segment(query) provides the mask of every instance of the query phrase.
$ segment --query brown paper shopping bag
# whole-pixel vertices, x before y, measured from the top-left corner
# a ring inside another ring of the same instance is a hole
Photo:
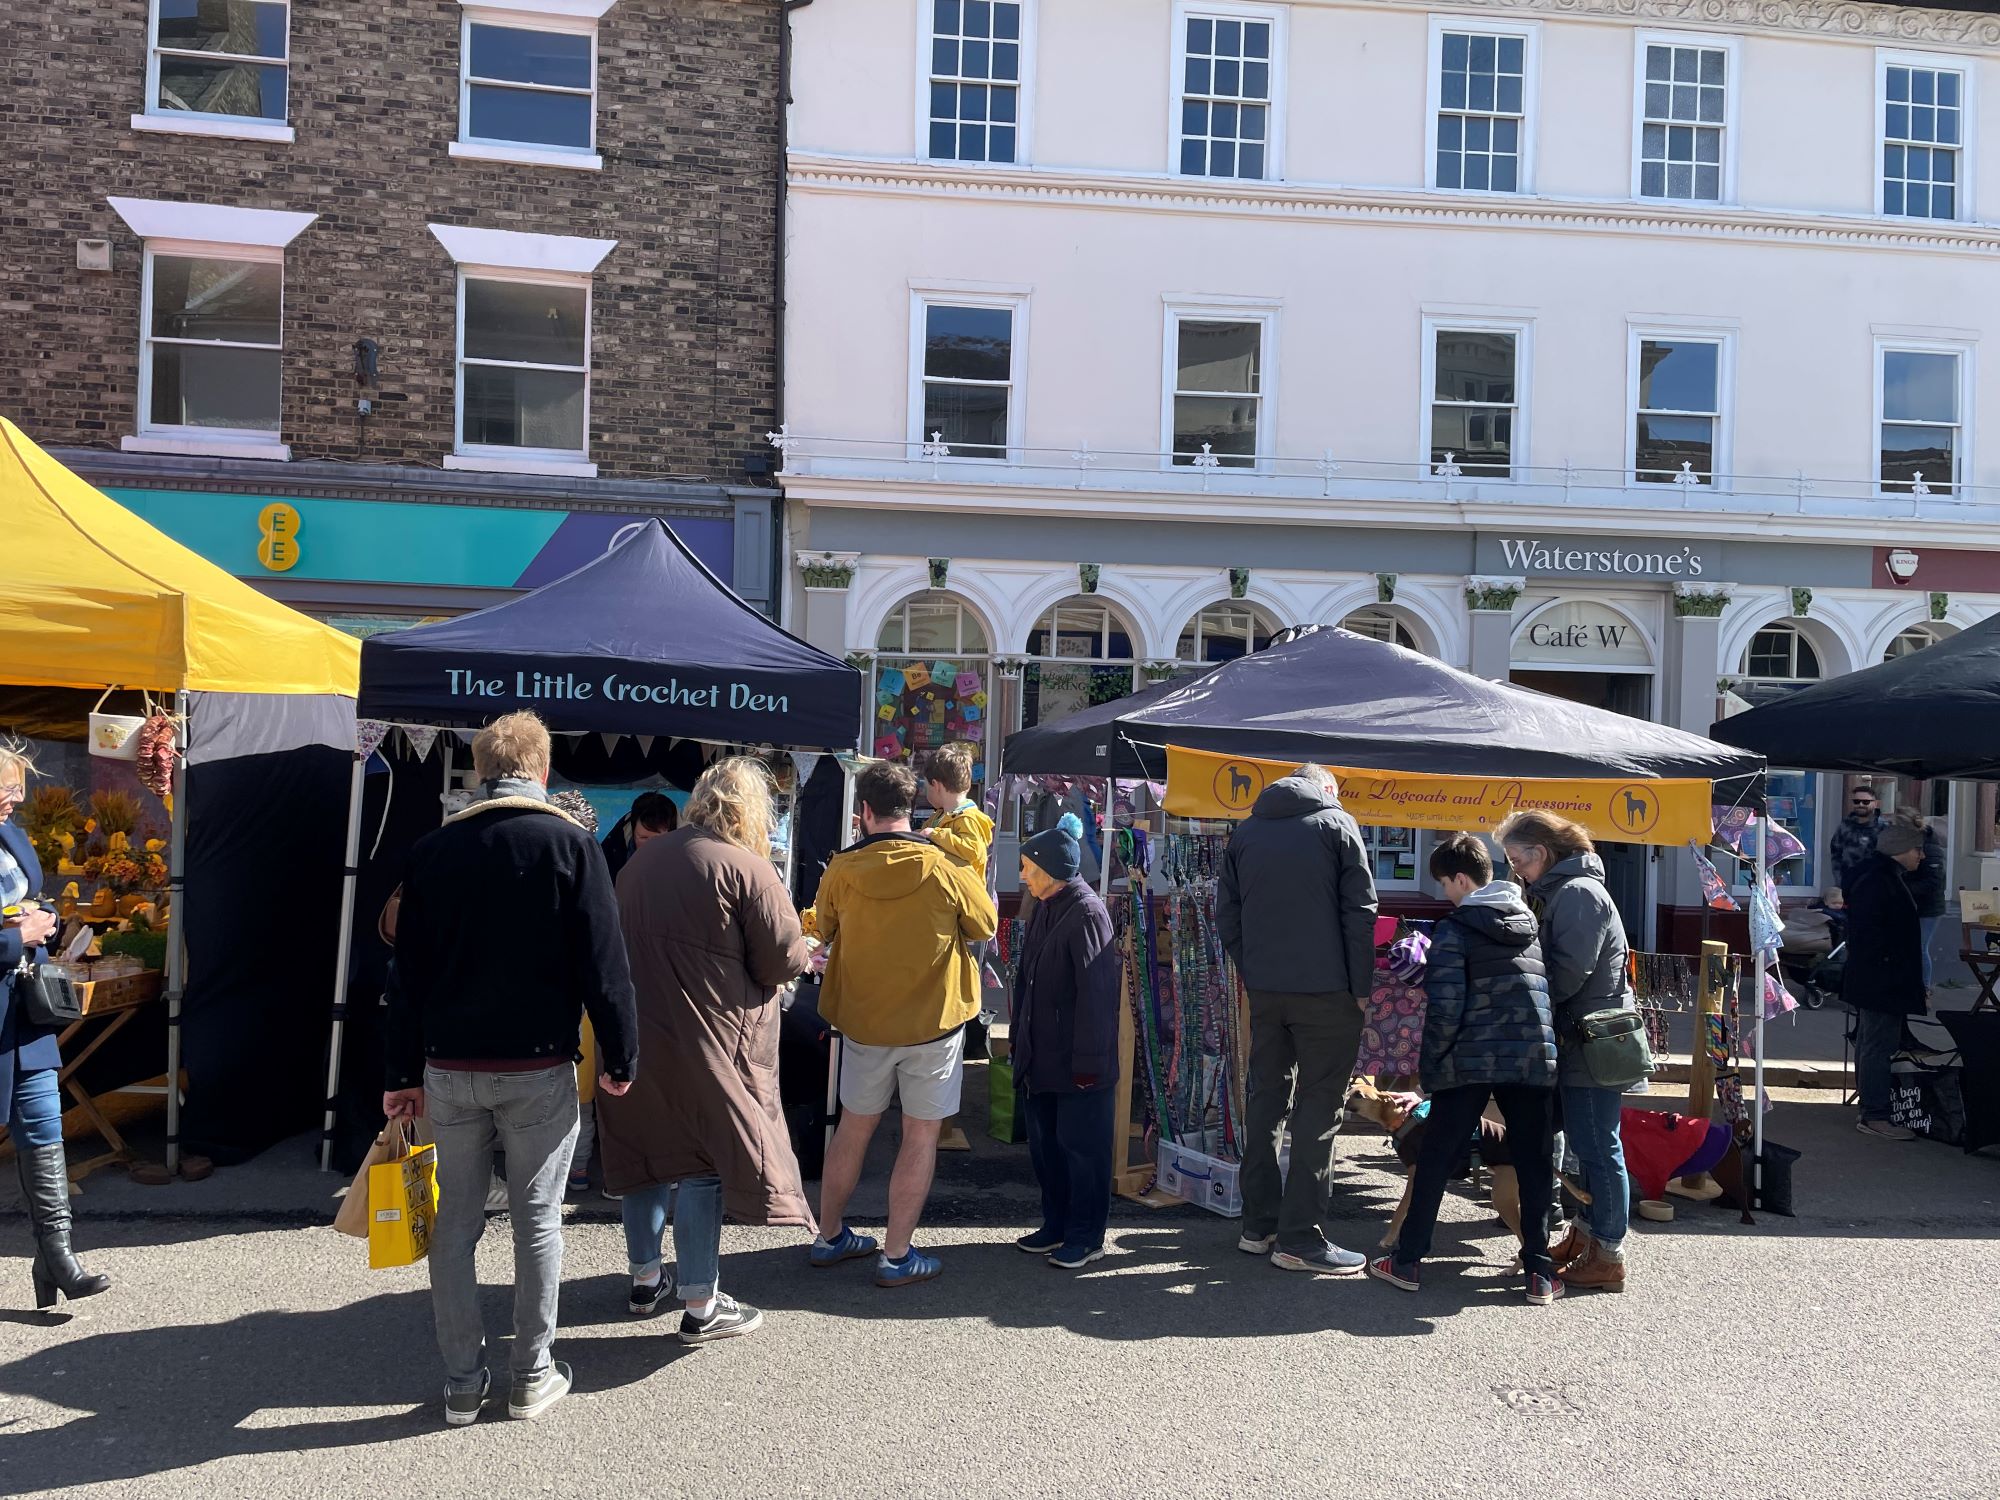
[[[368,1173],[369,1236],[370,1266],[377,1269],[414,1265],[427,1255],[438,1202],[435,1145],[410,1142],[406,1134],[404,1148],[391,1159],[372,1166]]]

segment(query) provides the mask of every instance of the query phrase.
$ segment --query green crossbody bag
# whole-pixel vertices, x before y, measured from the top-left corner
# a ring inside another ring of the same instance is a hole
[[[1622,1090],[1649,1077],[1655,1066],[1646,1036],[1643,1017],[1635,1010],[1608,1009],[1584,1015],[1576,1025],[1585,1065],[1594,1083],[1599,1087]]]

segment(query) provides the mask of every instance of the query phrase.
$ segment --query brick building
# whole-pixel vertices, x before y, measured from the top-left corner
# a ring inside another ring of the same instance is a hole
[[[776,0],[385,0],[365,6],[252,0],[81,0],[27,9],[12,23],[0,128],[12,164],[0,209],[0,412],[172,534],[282,597],[364,628],[478,605],[576,566],[636,516],[663,514],[718,573],[758,603],[771,600],[773,498],[766,434],[778,419],[775,324],[781,8]]]

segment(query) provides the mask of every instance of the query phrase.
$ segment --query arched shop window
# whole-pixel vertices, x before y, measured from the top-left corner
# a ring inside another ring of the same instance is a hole
[[[1757,631],[1747,649],[1740,669],[1743,676],[1755,682],[1790,683],[1817,681],[1823,676],[1818,653],[1810,640],[1796,626],[1776,624]]]
[[[1340,622],[1340,628],[1377,641],[1386,641],[1393,646],[1400,646],[1407,651],[1422,651],[1415,636],[1410,633],[1410,628],[1385,609],[1359,609]]]
[[[1379,889],[1408,889],[1421,887],[1421,858],[1427,858],[1429,835],[1417,829],[1363,826],[1360,830]],[[1415,637],[1403,620],[1385,608],[1367,608],[1352,613],[1341,621],[1341,629],[1411,650],[1422,650]]]
[[[1253,606],[1235,603],[1219,603],[1202,610],[1189,620],[1180,633],[1176,648],[1176,663],[1183,665],[1215,665],[1266,649],[1276,629],[1262,611]]]
[[[1055,605],[1038,620],[1027,641],[1028,664],[1023,677],[1023,728],[1052,722],[1085,708],[1114,701],[1130,694],[1135,686],[1133,631],[1111,608],[1094,598],[1079,595]]]
[[[903,602],[889,615],[878,636],[874,675],[874,753],[883,759],[908,760],[920,775],[929,753],[954,739],[976,742],[986,751],[975,763],[975,777],[983,780],[993,741],[987,728],[991,681],[990,643],[983,625],[968,607],[949,594],[923,593]]]
[[[1920,622],[1912,625],[1901,632],[1892,640],[1884,654],[1884,661],[1893,661],[1913,654],[1939,642],[1948,633],[1934,625]]]
[[[1790,624],[1775,623],[1755,632],[1740,664],[1745,696],[1754,703],[1767,702],[1821,678],[1823,670],[1818,650],[1802,630]],[[1816,773],[1775,769],[1767,771],[1768,805],[1773,821],[1793,833],[1805,847],[1806,853],[1779,866],[1774,873],[1781,890],[1800,892],[1818,889],[1821,779]]]

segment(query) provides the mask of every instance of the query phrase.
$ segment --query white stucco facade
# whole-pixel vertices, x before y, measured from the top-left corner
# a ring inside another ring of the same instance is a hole
[[[1722,680],[1745,676],[1759,631],[1795,630],[1822,675],[1880,661],[1906,629],[1958,629],[2000,608],[2000,374],[1990,372],[2000,298],[2000,16],[1869,4],[1552,0],[1430,6],[1399,0],[1204,5],[1166,0],[838,1],[796,11],[787,249],[785,490],[797,571],[788,621],[842,652],[900,657],[884,628],[913,597],[962,605],[988,661],[1032,658],[1072,628],[1048,611],[1080,597],[1109,612],[1092,670],[1129,659],[1136,683],[1189,656],[1193,620],[1212,605],[1254,612],[1254,630],[1376,613],[1420,649],[1485,674],[1572,672],[1635,684],[1576,686],[1626,710],[1705,730]],[[1991,810],[1968,792],[1950,816],[1963,858],[1990,842]],[[1507,192],[1438,185],[1471,160],[1478,130]],[[993,673],[989,745],[1035,710]],[[1617,651],[1533,643],[1595,639],[1612,619],[1632,626]],[[1896,581],[1883,562],[1891,547],[1918,554],[1916,574]],[[1927,129],[1925,185],[1912,187],[1911,141]],[[1720,584],[1722,613],[1675,596]],[[1590,622],[1581,632],[1534,631],[1537,617]]]

